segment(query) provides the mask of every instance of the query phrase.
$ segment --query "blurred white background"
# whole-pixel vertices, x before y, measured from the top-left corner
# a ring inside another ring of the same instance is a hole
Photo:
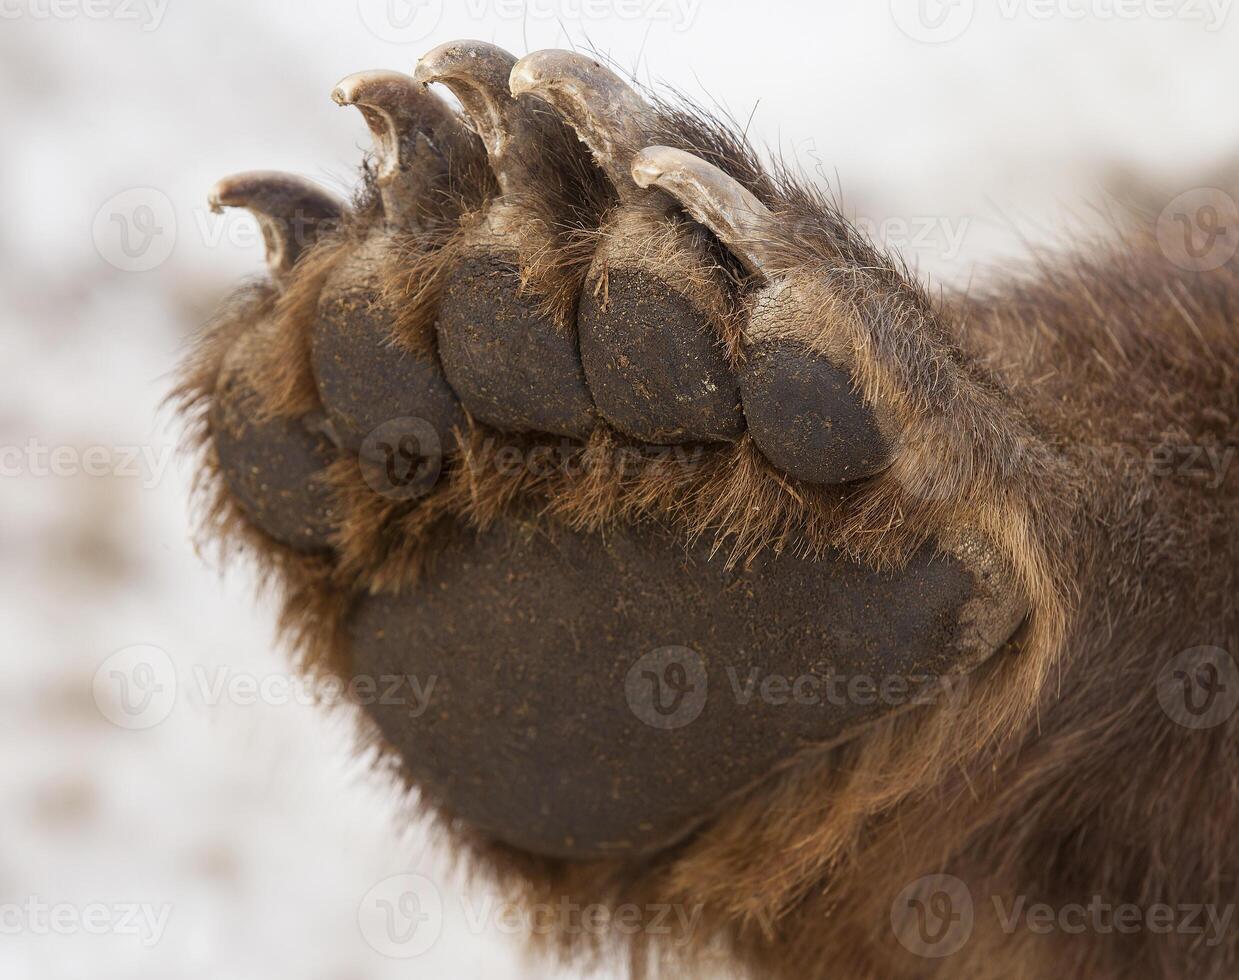
[[[653,84],[666,84],[747,122],[751,139],[798,161],[810,179],[840,187],[846,206],[932,278],[960,284],[1015,263],[1027,240],[1055,240],[1109,189],[1157,185],[1179,189],[1224,170],[1239,148],[1239,19],[1226,0],[884,0],[451,0],[0,0],[0,323],[6,378],[0,389],[0,613],[5,677],[0,702],[0,978],[506,978],[551,976],[546,965],[530,961],[484,891],[462,890],[419,828],[409,826],[395,790],[356,753],[349,713],[311,706],[279,684],[251,697],[247,682],[288,680],[287,662],[245,569],[221,570],[191,548],[187,461],[176,458],[177,425],[160,406],[190,337],[237,278],[262,274],[262,251],[247,215],[209,215],[204,194],[217,177],[248,168],[290,169],[346,191],[368,138],[360,116],[327,97],[343,74],[377,66],[409,71],[422,51],[457,36],[487,39],[519,53],[550,46],[592,46]],[[443,912],[416,958],[389,958],[358,915],[386,876],[413,871],[435,882]],[[170,663],[155,723],[134,730],[115,723],[111,669]]]

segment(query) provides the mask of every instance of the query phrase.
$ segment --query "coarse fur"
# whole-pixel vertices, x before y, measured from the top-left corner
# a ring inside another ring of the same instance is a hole
[[[784,169],[765,166],[732,125],[676,100],[656,102],[660,142],[693,152],[739,180],[778,216],[766,245],[796,298],[782,325],[805,348],[845,357],[862,397],[891,411],[900,440],[893,465],[875,479],[840,489],[795,484],[768,464],[746,435],[735,443],[653,452],[601,424],[587,444],[497,432],[471,420],[426,497],[401,503],[373,493],[354,459],[341,457],[328,472],[342,517],[331,554],[299,554],[262,535],[231,502],[212,457],[206,412],[224,352],[249,323],[273,315],[283,338],[266,394],[274,412],[298,415],[317,407],[306,342],[320,287],[366,216],[304,255],[287,290],[248,288],[209,327],[178,395],[195,421],[208,537],[245,546],[284,593],[283,622],[312,668],[349,674],[339,630],[353,595],[411,587],[453,526],[487,527],[508,512],[601,531],[650,519],[712,542],[735,563],[771,548],[816,555],[832,547],[877,566],[898,566],[922,542],[980,535],[995,545],[1028,599],[1028,618],[1008,646],[971,676],[967,699],[947,699],[878,721],[848,743],[798,754],[690,838],[649,860],[572,862],[540,859],[481,838],[441,813],[439,826],[461,858],[528,904],[559,909],[564,902],[689,910],[691,927],[592,934],[569,928],[534,938],[569,958],[626,957],[634,976],[724,955],[770,977],[1229,977],[1239,972],[1239,934],[1233,928],[1211,946],[1192,934],[1004,931],[996,902],[1152,904],[1233,906],[1239,890],[1239,715],[1205,731],[1182,728],[1158,704],[1159,673],[1180,650],[1207,644],[1239,655],[1239,478],[1229,465],[1214,483],[1195,471],[1155,467],[1168,450],[1210,447],[1227,460],[1239,445],[1239,266],[1185,273],[1166,260],[1146,215],[1132,214],[1108,241],[1088,244],[1067,258],[1037,258],[1024,274],[967,295],[929,296],[901,263],[864,239],[834,203]],[[438,285],[494,186],[461,194],[464,221],[400,239],[385,270],[385,296],[402,306],[397,335],[410,349],[432,356]],[[959,951],[941,960],[919,957],[892,940],[892,904],[909,883],[938,872],[962,879],[976,903],[972,935]],[[573,222],[546,235],[565,247],[526,254],[523,282],[565,318],[580,294],[607,203],[590,192],[573,200]],[[711,241],[718,268],[738,297],[735,311],[709,310],[733,359],[742,357],[743,307],[756,292],[735,262]],[[681,227],[650,248],[672,248]],[[556,188],[595,186],[574,177]],[[529,465],[542,452],[554,465]]]

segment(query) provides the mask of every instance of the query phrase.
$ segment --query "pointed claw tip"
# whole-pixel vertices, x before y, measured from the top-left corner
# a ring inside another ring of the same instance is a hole
[[[423,84],[460,78],[466,78],[474,82],[489,86],[499,87],[501,77],[504,83],[517,59],[504,49],[483,41],[461,40],[446,43],[432,49],[419,60],[413,74],[414,79]]]
[[[235,206],[230,189],[234,186],[234,178],[221,178],[210,189],[207,196],[208,207],[213,214],[221,214],[226,207]]]
[[[332,100],[342,106],[368,106],[377,108],[392,107],[407,97],[410,80],[409,76],[394,71],[375,69],[350,74],[338,82],[332,93]]]
[[[535,90],[538,86],[541,78],[531,60],[535,56],[529,55],[517,62],[509,76],[509,86],[512,96],[515,98]]]
[[[638,153],[634,159],[631,168],[631,175],[634,182],[641,188],[647,188],[654,185],[665,174],[665,170],[651,151],[663,148],[657,147],[650,147]]]
[[[423,59],[416,64],[413,71],[412,76],[416,82],[424,86],[429,84],[437,80],[436,70]]]
[[[443,80],[452,70],[459,58],[458,45],[452,42],[434,47],[418,60],[413,72],[413,77],[416,82],[425,85]]]
[[[768,252],[762,243],[775,220],[766,206],[736,179],[713,164],[689,152],[665,146],[650,146],[639,152],[634,159],[631,170],[633,181],[642,187],[657,186],[675,198],[695,220],[711,230],[751,273],[761,274],[768,265]]]
[[[610,74],[597,60],[573,52],[556,49],[545,49],[530,53],[515,63],[509,77],[509,86],[514,97],[528,93],[541,94],[556,87],[558,83],[571,83],[575,80],[580,85],[588,84],[592,79],[597,85],[597,73]]]

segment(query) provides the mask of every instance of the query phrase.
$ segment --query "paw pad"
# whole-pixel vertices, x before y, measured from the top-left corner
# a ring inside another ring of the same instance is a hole
[[[216,366],[208,421],[228,495],[269,538],[321,564],[319,605],[346,610],[320,630],[348,670],[436,679],[433,709],[418,716],[377,703],[367,709],[429,798],[472,826],[528,851],[571,858],[647,855],[681,840],[802,750],[831,745],[905,706],[844,700],[790,706],[743,694],[753,670],[785,677],[903,679],[908,696],[974,668],[1009,640],[1026,610],[1009,566],[968,522],[915,525],[896,484],[907,376],[874,361],[872,336],[885,329],[881,289],[844,249],[807,273],[787,251],[777,193],[764,186],[762,201],[734,176],[716,142],[682,137],[696,152],[674,148],[677,120],[594,60],[563,52],[537,52],[519,60],[492,45],[466,40],[434,48],[410,75],[369,71],[342,80],[332,97],[362,112],[374,139],[373,178],[351,209],[298,178],[260,172],[222,181],[212,202],[253,209],[265,232],[273,293],[305,300],[259,309]],[[646,653],[688,649],[710,689],[684,725],[648,725],[630,701]],[[310,393],[293,408],[268,398],[272,351],[282,351]],[[518,457],[512,472],[487,472],[478,446],[498,440],[495,458]],[[611,453],[634,465],[574,468],[562,461]],[[442,83],[460,100],[459,116],[426,87]],[[737,543],[738,563],[719,549],[727,537]],[[312,604],[303,594],[288,602],[294,614]]]

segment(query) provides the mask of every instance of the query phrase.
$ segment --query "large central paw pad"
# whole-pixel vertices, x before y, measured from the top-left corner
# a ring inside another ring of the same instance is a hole
[[[385,737],[399,748],[432,797],[447,801],[455,814],[502,840],[535,852],[563,856],[648,852],[675,841],[718,811],[724,802],[806,748],[842,738],[871,718],[939,695],[934,682],[977,665],[1013,628],[1005,598],[995,594],[989,570],[922,548],[899,573],[880,574],[836,555],[813,561],[787,554],[764,556],[742,570],[728,568],[702,545],[691,548],[652,525],[606,536],[504,522],[486,533],[465,532],[440,555],[422,587],[407,595],[373,597],[361,603],[350,625],[356,669],[362,676],[436,678],[428,710],[413,718],[406,704],[377,704],[372,710]]]
[[[887,534],[901,515],[870,528],[852,511],[867,485],[880,483],[900,453],[899,397],[858,381],[863,331],[893,303],[855,301],[801,274],[776,245],[778,216],[736,178],[689,149],[725,162],[710,146],[666,147],[669,118],[601,64],[567,52],[539,52],[520,60],[483,42],[456,42],[431,51],[411,77],[380,71],[349,77],[335,90],[336,101],[361,108],[376,138],[373,194],[350,212],[293,178],[256,174],[225,181],[215,200],[254,208],[266,229],[274,284],[207,384],[215,458],[232,502],[268,547],[328,564],[330,590],[351,597],[339,634],[347,671],[360,678],[416,677],[428,702],[372,698],[365,706],[427,798],[486,835],[536,854],[578,858],[650,853],[679,841],[803,753],[852,737],[880,718],[913,707],[988,658],[1009,639],[1025,611],[1009,567],[977,529],[948,523],[923,529],[898,560],[879,570],[844,535]],[[316,404],[291,410],[262,391],[271,335],[283,351],[303,350],[302,369]],[[394,493],[401,453],[436,465],[418,469],[418,493]],[[463,105],[463,120],[425,88],[442,82]],[[536,453],[566,444],[550,475],[530,465]],[[603,471],[582,463],[601,454],[637,462]],[[511,471],[489,464],[510,449],[519,462]],[[416,552],[418,575],[391,571]],[[840,279],[862,277],[840,252]],[[395,424],[416,439],[375,438]],[[744,562],[719,544],[743,538]]]

